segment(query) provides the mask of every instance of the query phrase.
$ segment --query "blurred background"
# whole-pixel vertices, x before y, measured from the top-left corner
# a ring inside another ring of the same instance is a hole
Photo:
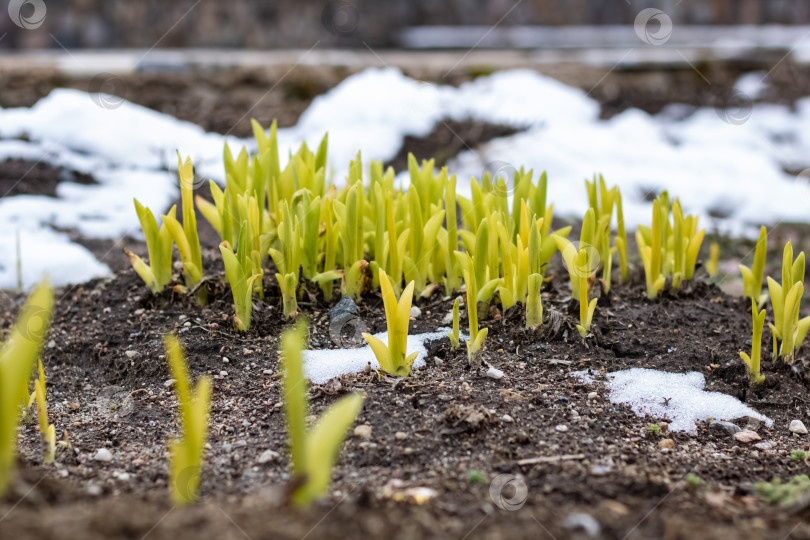
[[[49,33],[67,48],[151,48],[159,39],[162,47],[177,48],[200,47],[268,49],[310,47],[315,41],[322,40],[324,46],[363,47],[363,42],[372,47],[423,47],[410,31],[420,27],[450,26],[468,29],[458,35],[475,36],[475,26],[527,26],[632,25],[639,11],[650,6],[664,10],[675,25],[797,25],[810,23],[810,4],[805,0],[672,0],[666,1],[608,0],[458,0],[443,2],[432,0],[401,1],[359,0],[355,2],[326,2],[309,0],[285,0],[270,2],[259,0],[138,0],[62,0],[47,3],[47,16],[43,23],[44,33],[27,33],[7,19],[0,20],[0,34],[9,33],[0,46],[7,49],[44,49],[57,47]],[[507,46],[509,41],[505,38],[490,45]],[[324,26],[330,26],[338,32],[325,32]],[[35,11],[31,2],[25,9]]]

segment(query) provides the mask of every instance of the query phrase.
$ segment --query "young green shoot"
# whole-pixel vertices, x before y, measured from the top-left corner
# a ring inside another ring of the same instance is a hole
[[[385,309],[388,332],[388,345],[384,344],[381,340],[367,333],[362,334],[374,353],[383,371],[392,375],[405,377],[410,374],[411,367],[418,353],[407,354],[407,340],[411,306],[414,290],[414,281],[409,282],[398,301],[386,273],[381,268],[379,276],[381,291]]]
[[[590,267],[588,260],[589,256],[587,251],[584,248],[579,250],[575,263],[577,269],[580,269],[579,274],[579,295],[580,317],[580,324],[577,325],[577,329],[581,337],[585,338],[590,332],[592,320],[597,302],[597,298],[593,298],[589,303],[588,298],[588,273],[581,270]]]
[[[262,277],[260,273],[254,273],[254,264],[244,252],[248,249],[247,242],[247,222],[242,227],[239,244],[239,252],[235,254],[228,242],[221,242],[220,247],[227,278],[230,284],[235,309],[234,326],[239,331],[245,331],[249,329],[252,315],[252,299],[254,284]]]
[[[665,276],[661,274],[662,262],[662,228],[668,225],[662,223],[661,203],[658,197],[653,203],[653,211],[652,226],[650,230],[650,245],[648,245],[640,227],[636,234],[636,238],[646,277],[646,281],[647,295],[648,299],[656,299],[664,285],[666,280]]]
[[[201,249],[197,230],[196,217],[193,201],[194,169],[189,157],[184,163],[178,152],[178,171],[180,182],[182,203],[183,225],[179,223],[172,212],[167,215],[162,216],[163,223],[167,226],[180,255],[182,263],[186,290],[196,290],[196,300],[198,305],[205,305],[207,301],[207,288],[197,286],[203,278],[202,272]]]
[[[460,303],[461,297],[456,297],[453,307],[453,327],[452,331],[448,334],[451,344],[452,349],[455,350],[459,348],[460,344],[460,317],[459,313]]]
[[[0,494],[4,493],[14,472],[16,463],[17,429],[22,407],[26,404],[28,395],[28,382],[34,365],[39,357],[49,328],[53,306],[53,293],[49,284],[43,283],[30,294],[17,319],[7,339],[0,347]]]
[[[622,197],[619,189],[617,188],[616,196],[617,218],[617,234],[614,241],[618,252],[620,268],[620,282],[623,283],[629,279],[629,269],[627,259],[627,238],[623,214],[623,210]]]
[[[270,249],[269,252],[280,272],[275,275],[282,293],[283,312],[285,318],[294,318],[298,314],[297,295],[299,276],[301,265],[301,243],[299,223],[298,217],[291,214],[288,204],[284,200],[281,213],[281,220],[277,234],[281,250]]]
[[[29,407],[35,402],[37,406],[37,414],[43,451],[43,459],[44,463],[50,463],[54,461],[56,445],[55,426],[48,423],[48,419],[46,395],[46,382],[44,369],[41,358],[38,363],[38,377],[35,381],[34,392],[29,400]]]
[[[716,276],[718,272],[719,262],[719,245],[716,241],[710,243],[710,253],[709,260],[706,264],[706,269],[710,276],[712,277]]]
[[[768,283],[771,302],[774,312],[774,324],[769,324],[773,336],[774,350],[774,357],[780,357],[786,362],[791,364],[794,360],[794,353],[801,345],[810,327],[810,315],[799,320],[800,306],[804,290],[803,284],[805,272],[805,254],[801,251],[794,261],[792,243],[788,241],[783,251],[782,274],[782,281],[781,285],[768,276]],[[777,340],[782,342],[777,350]]]
[[[754,254],[753,264],[751,268],[743,265],[739,266],[743,278],[745,295],[758,303],[756,307],[760,308],[764,304],[768,297],[767,293],[762,293],[765,265],[767,250],[767,228],[762,225]]]
[[[466,289],[466,298],[465,303],[467,311],[469,330],[470,337],[466,343],[468,355],[468,362],[472,365],[477,366],[477,354],[481,349],[488,333],[488,328],[479,329],[478,324],[478,314],[477,305],[478,291],[476,274],[474,266],[474,260],[470,257],[469,253],[464,253],[456,252],[456,256],[463,271],[464,281]]]
[[[153,294],[159,294],[172,279],[172,249],[173,243],[172,236],[165,219],[159,228],[153,214],[150,209],[143,207],[135,198],[134,202],[136,210],[146,241],[149,258],[148,265],[137,255],[128,250],[124,249],[135,271],[147,285]],[[177,208],[173,206],[164,217],[174,218]]]
[[[310,431],[306,431],[306,419],[309,414],[308,385],[303,373],[303,361],[301,352],[305,345],[307,322],[300,320],[295,326],[281,334],[281,359],[283,366],[283,397],[289,444],[294,478],[291,485],[295,486],[291,501],[298,506],[307,506],[328,490],[331,479],[331,473],[347,431],[354,422],[362,407],[365,398],[356,393],[343,397],[328,408]]]
[[[207,438],[212,388],[211,378],[204,376],[199,378],[195,387],[191,386],[190,377],[183,347],[174,334],[167,334],[164,338],[164,343],[168,365],[174,384],[179,404],[179,416],[180,436],[169,441],[170,463],[170,485],[172,500],[179,505],[185,505],[195,501],[199,490],[203,457]]]
[[[766,312],[764,309],[758,312],[756,302],[753,298],[751,301],[753,325],[753,332],[751,356],[744,352],[739,353],[741,358],[746,365],[749,375],[751,384],[755,385],[764,381],[765,377],[760,372],[760,363],[762,339],[763,330]]]

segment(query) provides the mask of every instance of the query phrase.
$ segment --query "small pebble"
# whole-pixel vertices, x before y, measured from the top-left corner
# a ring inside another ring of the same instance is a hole
[[[741,431],[734,434],[734,439],[739,442],[744,443],[748,443],[752,442],[761,441],[761,437],[755,432],[747,429]]]
[[[422,313],[420,308],[416,306],[412,306],[410,312],[410,318],[415,319],[420,317]]]
[[[442,324],[445,325],[451,325],[453,321],[453,312],[451,311],[446,314],[442,320]]]
[[[226,377],[228,376],[228,372],[223,370],[224,371],[220,371],[219,375],[222,377]]]
[[[273,370],[269,369],[265,369],[264,371],[263,369],[263,374],[266,375],[273,375]]]
[[[228,357],[223,357],[222,360],[225,363],[229,363],[230,361]]]
[[[515,420],[508,414],[504,414],[501,418],[502,421],[507,423],[511,423]]]
[[[672,439],[669,438],[659,441],[658,446],[661,449],[672,450],[675,446],[675,441]]]
[[[712,420],[709,425],[709,431],[716,435],[723,436],[733,436],[737,433],[741,432],[743,430],[740,427],[733,423],[724,421]]]
[[[504,376],[504,372],[498,369],[491,366],[490,366],[486,373],[486,376],[493,379],[502,379]]]
[[[792,433],[802,435],[809,433],[802,421],[797,419],[790,422],[789,429]]]
[[[556,431],[561,432],[566,432],[568,431],[568,427],[564,424],[560,424],[555,427]]]
[[[130,350],[125,351],[125,353],[126,357],[131,359],[136,357],[140,354],[136,351]]]
[[[356,426],[354,430],[354,436],[358,438],[365,439],[370,439],[372,435],[372,430],[371,426],[365,424],[361,424]]]
[[[104,462],[110,462],[113,458],[112,454],[108,449],[104,448],[100,448],[94,456],[94,460]]]
[[[772,449],[774,445],[766,441],[762,441],[764,442],[757,443],[753,445],[753,447],[759,450],[767,451]]]
[[[599,522],[593,517],[589,513],[572,513],[567,516],[563,524],[566,529],[573,530],[583,530],[588,536],[595,537],[599,535],[601,530]]]
[[[90,496],[100,496],[102,493],[102,487],[96,484],[89,484],[86,489],[86,493]]]
[[[403,440],[407,438],[407,433],[400,431],[399,431],[395,433],[395,439],[399,440]]]
[[[594,400],[598,398],[598,393],[594,391],[593,391],[589,393],[587,397],[591,400]]]
[[[175,379],[169,379],[164,382],[164,387],[170,387],[177,382],[176,381]]]
[[[272,450],[267,449],[258,457],[257,462],[259,464],[266,464],[274,461],[280,457],[280,454]]]

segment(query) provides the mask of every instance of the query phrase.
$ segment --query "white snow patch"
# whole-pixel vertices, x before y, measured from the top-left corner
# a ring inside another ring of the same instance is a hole
[[[747,97],[753,100],[757,99],[762,96],[769,86],[768,79],[768,73],[761,71],[756,71],[743,74],[736,82],[734,86],[735,90],[743,94],[743,98]]]
[[[303,350],[304,374],[314,384],[323,384],[331,379],[345,374],[363,372],[370,363],[371,369],[379,369],[380,365],[369,345],[360,348],[348,349]],[[418,353],[412,368],[424,367],[427,354],[425,346],[426,342],[447,338],[450,329],[440,328],[435,332],[413,335],[409,335],[407,339],[407,354]],[[381,332],[373,336],[388,344],[387,332]]]
[[[23,228],[20,232],[22,282],[24,290],[31,288],[43,278],[48,277],[52,285],[59,286],[78,281],[85,281],[98,277],[105,277],[111,275],[110,268],[96,260],[93,254],[81,245],[71,243],[65,234],[43,229],[27,230]],[[17,282],[16,231],[9,230],[8,234],[0,234],[0,253],[13,256],[0,258],[0,287],[16,288]]]
[[[627,405],[638,415],[665,418],[670,422],[668,429],[696,434],[696,422],[705,420],[710,417],[721,420],[731,420],[745,416],[750,416],[764,421],[767,426],[773,426],[773,421],[729,395],[718,392],[705,391],[705,378],[700,372],[670,373],[646,368],[633,368],[628,370],[609,373],[605,385],[608,390],[611,403]],[[586,371],[578,371],[568,374],[586,383],[598,382]]]

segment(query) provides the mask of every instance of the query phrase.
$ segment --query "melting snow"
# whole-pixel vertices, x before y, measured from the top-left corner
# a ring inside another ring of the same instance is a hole
[[[372,369],[379,369],[379,364],[369,345],[360,348],[348,349],[334,349],[308,350],[303,352],[304,368],[304,375],[315,384],[323,384],[331,379],[345,374],[363,372],[369,363]],[[407,354],[418,353],[413,365],[414,368],[424,366],[427,353],[425,346],[426,342],[447,338],[447,334],[451,329],[441,328],[434,332],[408,336],[407,343]],[[385,343],[388,344],[387,331],[373,335]],[[463,335],[461,339],[466,339]]]
[[[611,403],[629,406],[637,415],[664,418],[670,421],[668,429],[696,434],[696,422],[705,420],[710,417],[721,420],[731,420],[745,416],[750,416],[764,421],[767,426],[772,426],[773,421],[729,395],[718,392],[705,391],[705,378],[700,372],[670,373],[651,369],[633,368],[607,374],[606,388],[610,391],[609,398]],[[580,371],[569,374],[585,383],[598,382],[586,371]]]

